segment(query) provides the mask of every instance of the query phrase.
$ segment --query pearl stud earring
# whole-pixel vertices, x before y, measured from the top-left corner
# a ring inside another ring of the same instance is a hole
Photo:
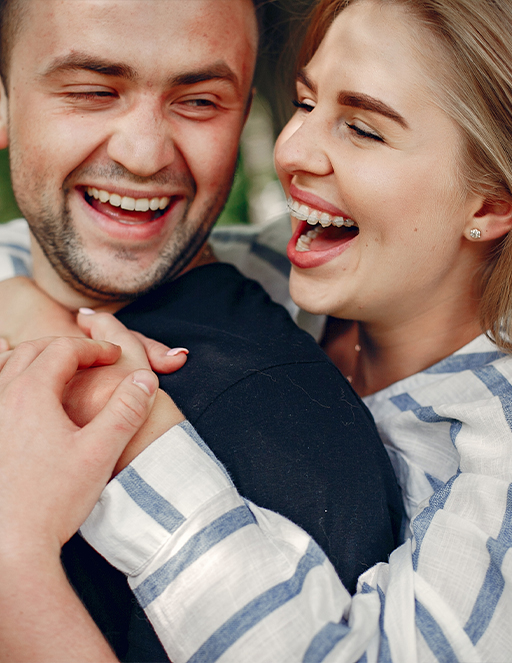
[[[469,234],[471,239],[476,240],[480,239],[481,237],[481,232],[478,228],[474,228],[472,229],[471,229]]]

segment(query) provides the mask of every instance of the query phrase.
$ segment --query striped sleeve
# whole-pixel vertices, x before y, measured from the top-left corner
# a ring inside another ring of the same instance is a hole
[[[28,225],[24,219],[18,219],[0,225],[0,281],[17,276],[27,276],[31,275],[32,269],[32,260],[30,250],[30,239]]]
[[[413,536],[392,554],[388,563],[375,566],[360,578],[357,595],[349,597],[324,554],[305,532],[277,514],[256,507],[239,496],[225,471],[187,422],[167,432],[109,484],[82,531],[86,539],[124,573],[174,663],[213,661],[255,663],[289,661],[350,663],[452,661],[507,661],[512,650],[512,634],[508,624],[512,606],[512,555],[512,487],[506,480],[508,468],[495,456],[488,464],[468,453],[466,471],[459,471],[430,497],[411,522]],[[473,406],[459,434],[461,447],[475,444],[470,418],[488,417]],[[500,477],[490,471],[493,462],[498,462]]]

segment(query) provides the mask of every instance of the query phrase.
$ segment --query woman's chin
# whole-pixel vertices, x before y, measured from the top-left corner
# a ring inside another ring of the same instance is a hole
[[[315,315],[332,315],[336,317],[345,317],[339,313],[341,308],[339,300],[333,297],[333,286],[327,284],[319,283],[310,270],[303,270],[292,266],[289,285],[290,293],[293,300],[302,310]]]

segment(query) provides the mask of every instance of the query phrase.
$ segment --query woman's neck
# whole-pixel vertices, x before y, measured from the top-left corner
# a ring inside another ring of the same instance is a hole
[[[322,345],[327,354],[341,371],[348,377],[357,393],[361,396],[370,395],[398,381],[415,374],[431,366],[467,344],[481,333],[475,310],[465,315],[451,315],[449,320],[440,320],[436,315],[410,321],[406,324],[386,326],[329,318]]]

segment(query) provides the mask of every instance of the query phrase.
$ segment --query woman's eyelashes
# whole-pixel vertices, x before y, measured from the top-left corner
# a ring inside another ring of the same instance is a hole
[[[357,137],[364,138],[380,142],[384,142],[381,136],[366,129],[364,129],[354,124],[352,124],[347,121],[346,120],[345,124],[349,129],[357,135]]]
[[[311,112],[314,108],[314,104],[308,100],[302,101],[300,101],[296,99],[295,99],[293,100],[292,101],[293,105],[298,109],[304,110],[308,112]]]
[[[346,127],[358,137],[372,140],[380,142],[384,142],[384,139],[380,135],[369,130],[361,127],[348,121],[345,121]],[[308,99],[301,101],[295,99],[291,101],[296,108],[305,111],[309,113],[314,110],[315,106],[314,102],[313,102]]]

